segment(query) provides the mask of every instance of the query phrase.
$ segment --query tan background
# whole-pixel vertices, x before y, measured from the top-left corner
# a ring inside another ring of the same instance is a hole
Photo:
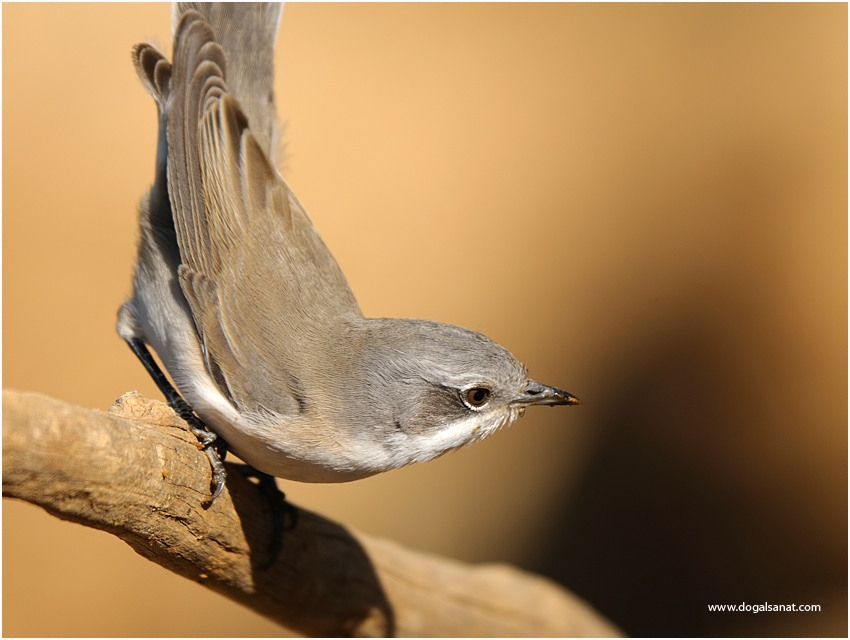
[[[582,407],[532,410],[520,423],[477,446],[431,463],[348,485],[318,486],[282,483],[292,501],[367,532],[469,561],[507,561],[551,576],[581,594],[633,635],[846,635],[847,537],[847,155],[847,5],[416,5],[293,5],[285,9],[278,50],[277,92],[288,144],[284,173],[340,263],[367,315],[424,317],[464,325],[486,333],[512,350],[542,382],[563,386],[586,401]],[[128,389],[159,395],[113,328],[116,310],[128,292],[135,239],[135,204],[153,176],[156,108],[133,74],[129,52],[135,42],[149,38],[171,51],[166,5],[3,5],[3,385],[104,409]],[[113,537],[54,519],[30,505],[3,500],[3,631],[5,635],[276,635],[280,628],[141,558]],[[821,614],[707,614],[706,603],[821,603]]]

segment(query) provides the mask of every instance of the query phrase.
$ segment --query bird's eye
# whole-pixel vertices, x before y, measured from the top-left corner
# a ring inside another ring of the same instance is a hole
[[[461,398],[463,402],[469,409],[478,410],[485,406],[489,401],[492,392],[487,387],[472,387],[461,391]]]

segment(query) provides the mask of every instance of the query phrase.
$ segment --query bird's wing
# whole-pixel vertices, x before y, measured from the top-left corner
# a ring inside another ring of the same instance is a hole
[[[223,48],[227,62],[227,84],[229,92],[238,98],[242,110],[248,117],[253,135],[263,150],[274,163],[278,135],[277,116],[274,101],[274,48],[283,8],[283,2],[177,2],[172,5],[172,16],[175,34],[184,14],[194,10],[212,27],[216,42]]]
[[[225,53],[215,40],[211,27],[194,11],[183,14],[176,33],[168,110],[168,186],[181,260],[178,279],[191,308],[210,374],[238,408],[290,413],[297,410],[300,371],[314,348],[321,348],[320,334],[333,330],[340,319],[361,313],[342,273],[307,216],[254,137],[245,113],[225,82]]]

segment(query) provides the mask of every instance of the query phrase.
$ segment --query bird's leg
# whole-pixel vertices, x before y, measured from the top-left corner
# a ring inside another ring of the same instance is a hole
[[[192,433],[196,436],[209,460],[212,471],[211,488],[211,497],[203,503],[204,510],[209,508],[222,491],[226,480],[226,473],[223,462],[227,452],[226,443],[207,427],[205,423],[196,416],[192,409],[170,382],[154,359],[144,342],[137,338],[132,338],[126,341],[130,347],[149,373],[157,386],[165,397],[168,403],[181,419],[187,422]]]
[[[286,500],[285,494],[279,489],[274,477],[258,470],[248,464],[238,464],[232,463],[233,467],[237,468],[243,475],[257,479],[259,487],[265,495],[269,505],[272,519],[272,531],[267,561],[257,565],[257,569],[267,569],[276,562],[283,545],[284,532],[292,529],[297,525],[299,514],[298,509]],[[287,515],[290,523],[287,526]]]

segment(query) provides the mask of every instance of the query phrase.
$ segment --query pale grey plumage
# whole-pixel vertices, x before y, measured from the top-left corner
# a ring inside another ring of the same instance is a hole
[[[173,66],[149,44],[134,48],[137,71],[157,103],[161,120],[155,184],[140,208],[141,237],[132,298],[120,309],[118,330],[126,340],[140,339],[153,347],[189,404],[240,456],[259,470],[281,477],[307,481],[346,481],[431,458],[478,439],[513,421],[528,404],[575,404],[573,396],[528,380],[524,367],[505,349],[484,336],[462,328],[426,321],[364,318],[344,276],[303,209],[269,159],[278,138],[272,86],[272,55],[280,7],[238,4],[221,7],[189,2],[176,6]]]

